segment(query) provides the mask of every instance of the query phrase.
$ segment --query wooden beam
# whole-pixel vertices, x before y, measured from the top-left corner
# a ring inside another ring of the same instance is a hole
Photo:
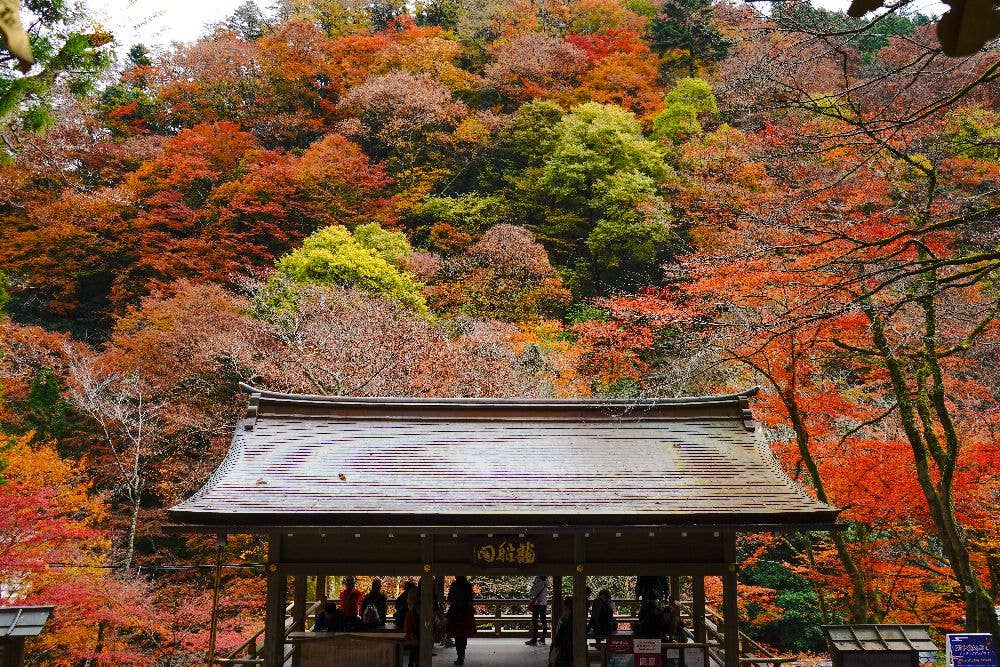
[[[586,578],[582,564],[573,577],[573,667],[588,667],[588,646],[586,633],[587,623],[587,609]]]
[[[281,539],[280,535],[271,534],[268,540],[268,561],[266,567],[265,633],[264,642],[264,667],[282,667],[284,660],[284,601],[286,578],[280,570],[278,561],[280,557]]]
[[[351,572],[361,574],[374,574],[394,576],[411,576],[418,573],[449,576],[461,574],[469,576],[524,576],[531,573],[522,568],[478,568],[465,561],[424,563],[430,566],[430,570],[423,569],[420,563],[415,561],[404,562],[353,561],[347,562],[315,562],[278,563],[279,571],[285,575]],[[605,576],[664,575],[693,575],[723,576],[728,566],[723,563],[612,563],[588,562],[588,571]],[[536,568],[561,576],[574,575],[576,563],[559,563],[538,563]]]
[[[706,606],[705,591],[705,581],[703,576],[692,576],[692,583],[693,596],[692,605],[692,611],[695,641],[701,643],[705,643],[707,639],[707,629],[705,621],[705,610]]]
[[[740,667],[740,640],[739,633],[738,600],[737,569],[734,562],[731,570],[723,575],[723,614],[725,667]]]

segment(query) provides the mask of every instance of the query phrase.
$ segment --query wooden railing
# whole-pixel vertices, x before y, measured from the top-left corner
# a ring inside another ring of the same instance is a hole
[[[497,637],[528,637],[530,633],[531,617],[528,598],[514,599],[492,599],[475,601],[477,627],[481,635]],[[223,667],[263,665],[263,628],[227,656],[215,659],[214,664]],[[744,633],[740,631],[740,647],[741,665],[766,665],[777,666],[794,660],[795,656],[780,656],[755,641]],[[724,664],[724,637],[722,617],[715,609],[705,606],[705,626],[707,642],[711,664],[720,666]],[[615,617],[620,630],[627,630],[636,619],[641,601],[619,598],[612,601],[617,613]],[[695,640],[693,628],[691,600],[680,600],[679,604],[686,622],[686,631],[689,638]],[[305,627],[309,628],[321,604],[318,600],[307,605]],[[285,609],[286,618],[284,627],[286,634],[293,626],[295,620],[290,617],[294,605],[290,604]],[[549,608],[548,633],[551,638],[555,620]],[[390,599],[388,617],[393,617],[394,605]],[[291,647],[286,645],[286,660],[291,654]]]
[[[775,667],[797,660],[799,656],[791,655],[778,655],[768,648],[760,644],[740,630],[740,664],[749,667],[757,666],[766,667]],[[724,666],[724,630],[723,617],[713,607],[705,606],[705,627],[710,661],[713,665]],[[683,599],[679,604],[685,617],[690,619],[692,615],[691,602]],[[689,638],[695,639],[694,632],[689,623],[687,634]]]
[[[225,657],[215,659],[214,664],[226,667],[232,667],[244,665],[263,665],[264,661],[262,654],[264,647],[262,637],[266,629],[262,627],[258,632]],[[311,627],[309,621],[315,618],[315,614],[320,607],[321,603],[317,601],[307,604],[305,619],[306,627]],[[286,635],[291,629],[295,622],[291,615],[294,605],[290,603],[285,608],[285,619],[284,628]],[[292,647],[285,647],[285,661],[291,655]]]
[[[497,637],[530,637],[531,616],[528,598],[518,599],[492,599],[475,601],[477,629],[480,633]],[[626,624],[636,621],[636,615],[640,602],[632,599],[617,599],[612,601],[617,611],[625,610],[625,614],[617,613],[616,618],[621,629],[625,629]],[[552,618],[551,607],[547,610],[548,618],[548,633],[550,637],[556,620]]]

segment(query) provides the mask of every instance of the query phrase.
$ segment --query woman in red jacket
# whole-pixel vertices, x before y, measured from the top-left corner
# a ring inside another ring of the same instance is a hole
[[[351,618],[360,617],[360,608],[361,602],[364,596],[362,592],[356,588],[356,579],[352,576],[344,577],[344,584],[345,588],[341,591],[340,598],[340,609],[343,614]]]

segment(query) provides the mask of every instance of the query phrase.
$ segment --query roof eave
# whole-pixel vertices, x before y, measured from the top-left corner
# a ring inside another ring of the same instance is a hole
[[[709,531],[764,532],[840,531],[845,525],[837,523],[838,509],[811,512],[775,514],[659,516],[613,515],[580,517],[580,521],[568,521],[566,515],[541,518],[537,515],[498,515],[485,522],[483,515],[421,515],[277,514],[253,514],[237,515],[217,513],[169,511],[172,522],[169,529],[174,532],[234,533],[307,532],[383,532],[387,530],[403,532],[500,532],[504,531],[549,533],[553,531],[576,532],[683,531],[702,532]]]

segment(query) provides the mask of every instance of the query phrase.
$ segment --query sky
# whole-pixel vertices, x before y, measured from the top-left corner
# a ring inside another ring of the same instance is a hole
[[[91,15],[112,31],[120,43],[128,45],[140,42],[152,46],[167,46],[174,41],[192,41],[203,33],[206,25],[220,22],[246,0],[85,0]]]

